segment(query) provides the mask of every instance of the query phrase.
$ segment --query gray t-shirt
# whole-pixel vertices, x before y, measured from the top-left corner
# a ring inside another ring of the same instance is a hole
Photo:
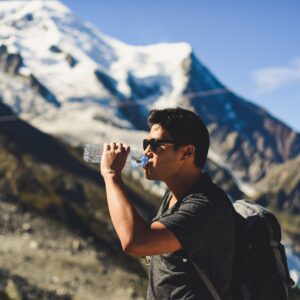
[[[222,300],[227,300],[231,299],[231,287],[233,268],[234,244],[234,221],[232,204],[224,192],[212,182],[208,174],[202,174],[198,183],[189,194],[179,201],[172,207],[168,209],[168,204],[172,195],[169,191],[164,197],[162,204],[156,216],[152,221],[158,221],[165,225],[177,238],[184,248],[175,252],[159,255],[151,256],[149,275],[149,283],[147,297],[148,300],[177,299],[187,299],[208,300],[212,299],[211,295],[202,281],[191,262],[191,258],[210,279],[220,296]]]

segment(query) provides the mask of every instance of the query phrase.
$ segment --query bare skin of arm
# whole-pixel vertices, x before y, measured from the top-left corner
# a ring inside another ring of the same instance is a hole
[[[164,225],[159,222],[153,222],[150,226],[143,220],[134,207],[127,196],[125,186],[122,180],[121,172],[124,167],[130,149],[125,145],[111,143],[113,144],[105,144],[101,164],[101,173],[105,182],[108,206],[113,225],[121,242],[123,251],[129,255],[142,257],[148,255],[155,255],[164,253],[173,252],[182,248],[182,246],[173,233],[168,230]]]

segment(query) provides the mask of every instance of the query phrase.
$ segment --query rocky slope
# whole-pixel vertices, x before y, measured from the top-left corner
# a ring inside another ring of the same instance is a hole
[[[1,207],[0,230],[0,267],[3,280],[2,288],[5,289],[10,282],[9,278],[16,282],[26,280],[21,284],[26,290],[34,289],[37,293],[48,290],[58,295],[61,287],[75,299],[97,299],[99,292],[108,299],[118,294],[118,299],[131,299],[144,296],[147,274],[144,263],[123,253],[109,218],[102,182],[98,170],[85,165],[75,150],[51,137],[44,134],[22,121],[17,119],[0,124],[1,163],[0,170],[0,203]],[[129,195],[143,216],[148,219],[154,211],[154,206],[146,202],[147,194],[142,196],[136,192],[146,194],[141,190],[134,192],[129,189]],[[12,114],[11,110],[0,103],[0,114]],[[21,293],[23,288],[14,287]],[[126,292],[129,286],[131,291]],[[44,299],[57,299],[49,297]]]
[[[7,299],[19,300],[23,299],[40,300],[71,300],[120,299],[144,299],[144,293],[146,282],[145,278],[135,273],[119,267],[114,258],[101,244],[94,243],[92,236],[87,237],[70,230],[62,223],[47,217],[41,216],[33,211],[20,207],[18,203],[5,202],[1,198],[0,205],[1,214],[0,235],[0,300],[2,293],[7,295]]]

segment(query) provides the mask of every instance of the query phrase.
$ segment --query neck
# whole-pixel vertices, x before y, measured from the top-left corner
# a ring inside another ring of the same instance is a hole
[[[202,173],[201,169],[195,168],[194,168],[187,171],[182,174],[176,174],[176,176],[165,181],[165,182],[172,193],[173,195],[173,200],[177,201],[178,200],[183,198],[195,185],[198,181]]]

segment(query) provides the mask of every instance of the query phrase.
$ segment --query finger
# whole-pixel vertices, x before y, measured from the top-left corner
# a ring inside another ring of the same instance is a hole
[[[103,150],[103,152],[106,151],[110,149],[110,145],[108,143],[104,143]]]
[[[117,148],[122,151],[124,150],[123,144],[121,143],[117,143]]]
[[[110,149],[108,150],[114,150],[116,148],[116,144],[113,142],[111,143],[109,143]]]
[[[117,149],[117,146],[115,142],[113,142],[112,144],[111,142],[112,148],[113,149]]]
[[[123,146],[126,152],[129,153],[130,151],[130,147],[126,144],[123,145]]]

